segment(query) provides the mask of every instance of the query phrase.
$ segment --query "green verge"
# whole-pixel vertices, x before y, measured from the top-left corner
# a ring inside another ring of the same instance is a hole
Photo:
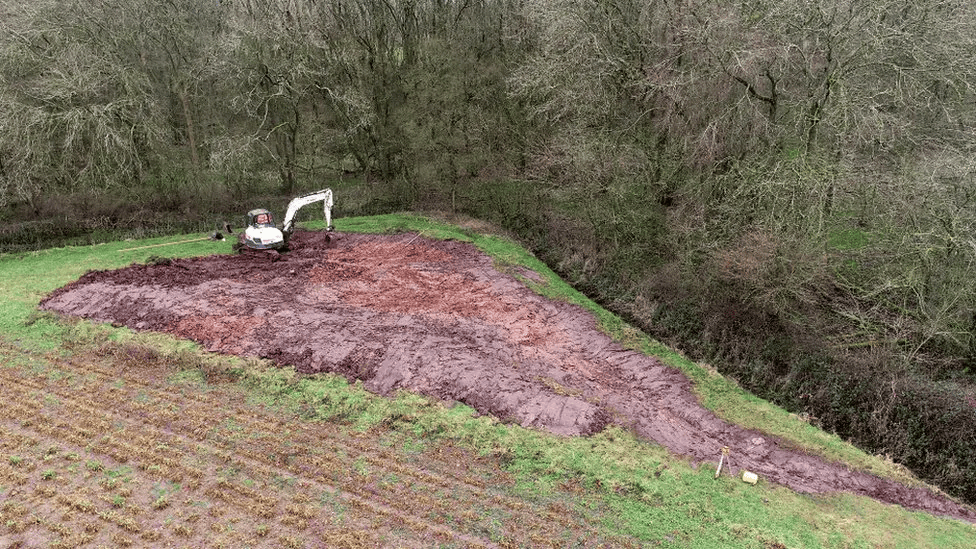
[[[615,426],[589,438],[568,438],[503,424],[462,404],[440,402],[404,392],[393,398],[377,397],[337,376],[299,376],[292,369],[274,367],[262,361],[207,354],[193,344],[158,334],[139,333],[86,322],[72,322],[35,311],[42,296],[94,269],[110,269],[148,260],[151,256],[184,257],[230,252],[230,242],[197,241],[172,244],[205,235],[176,237],[0,255],[0,358],[6,367],[33,368],[40,376],[52,373],[36,366],[47,350],[59,349],[64,352],[107,345],[149,345],[181,368],[181,373],[171,381],[204,389],[215,371],[235,381],[251,399],[286,409],[307,420],[329,420],[363,432],[393,431],[405,447],[440,443],[454,444],[496,459],[519,478],[524,498],[551,497],[559,486],[578,485],[587,493],[575,505],[599,505],[608,532],[632,536],[661,547],[971,547],[976,533],[973,526],[848,495],[810,498],[763,481],[754,487],[725,476],[714,480],[714,466],[696,466]],[[577,304],[593,312],[604,330],[627,346],[654,355],[690,376],[704,405],[730,421],[777,436],[798,447],[890,477],[917,482],[897,466],[865,453],[744,392],[705,365],[696,364],[650,339],[572,289],[542,263],[511,240],[412,215],[404,214],[337,220],[339,232],[418,232],[432,238],[446,238],[470,242],[492,256],[501,270],[521,265],[538,273],[543,282],[525,281],[538,293]],[[321,229],[322,223],[304,223],[304,227]]]

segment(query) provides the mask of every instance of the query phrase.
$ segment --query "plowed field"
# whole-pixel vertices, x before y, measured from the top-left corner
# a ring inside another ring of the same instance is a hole
[[[11,457],[0,464],[0,546],[9,547],[421,547],[594,546],[599,543],[628,546],[628,540],[602,537],[593,526],[602,518],[591,509],[584,513],[562,498],[533,503],[507,494],[515,483],[494,464],[446,446],[403,448],[393,434],[380,440],[325,422],[300,421],[246,400],[235,384],[187,378],[146,349],[106,346],[98,354],[65,360],[52,355],[0,370],[0,453]],[[19,356],[15,348],[0,348],[5,359]]]

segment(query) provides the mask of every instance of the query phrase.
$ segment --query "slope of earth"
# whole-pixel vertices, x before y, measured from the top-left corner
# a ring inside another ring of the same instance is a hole
[[[744,468],[802,493],[850,492],[915,509],[976,522],[974,511],[925,489],[911,488],[802,453],[771,437],[726,423],[700,405],[684,375],[652,358],[624,348],[598,329],[592,316],[581,307],[540,297],[519,281],[536,275],[523,269],[509,275],[494,268],[491,259],[466,242],[430,240],[413,234],[385,235],[344,234],[330,242],[325,233],[299,232],[292,238],[291,251],[278,259],[263,253],[189,259],[88,274],[44,299],[41,308],[143,330],[161,331],[198,341],[209,350],[237,355],[266,357],[306,373],[333,372],[362,381],[367,389],[383,395],[402,389],[468,404],[484,414],[565,435],[586,435],[599,431],[612,421],[695,461],[714,461],[725,445],[730,448],[730,471],[735,475]]]

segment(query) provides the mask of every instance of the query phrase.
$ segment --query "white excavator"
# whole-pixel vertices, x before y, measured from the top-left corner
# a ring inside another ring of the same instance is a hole
[[[320,201],[324,202],[324,212],[327,230],[331,232],[335,229],[332,224],[331,211],[334,204],[332,190],[327,188],[322,190],[294,198],[288,205],[283,224],[280,230],[275,223],[273,214],[265,209],[255,209],[247,212],[247,225],[242,238],[243,244],[248,248],[258,250],[276,250],[286,247],[289,238],[294,230],[294,218],[298,210],[307,205]]]

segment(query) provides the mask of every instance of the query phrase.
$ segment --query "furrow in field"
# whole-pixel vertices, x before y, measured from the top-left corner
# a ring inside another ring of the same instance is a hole
[[[186,456],[206,452],[258,486],[267,487],[273,480],[293,476],[310,486],[314,483],[320,491],[331,490],[342,504],[368,514],[386,517],[387,522],[406,525],[413,531],[428,531],[437,538],[462,539],[469,545],[493,545],[441,522],[460,504],[467,505],[483,496],[485,492],[465,493],[466,483],[451,483],[448,478],[399,467],[400,474],[412,477],[398,489],[378,488],[364,475],[349,474],[349,465],[362,457],[361,453],[332,441],[332,455],[344,455],[345,462],[303,461],[301,457],[313,453],[324,454],[312,446],[294,445],[284,451],[268,432],[255,447],[233,439],[233,433],[211,433],[198,424],[206,412],[213,416],[215,405],[211,402],[205,410],[202,402],[184,405],[177,417],[168,414],[165,421],[154,421],[155,415],[146,413],[145,403],[132,398],[137,385],[144,391],[155,389],[147,384],[137,384],[127,377],[122,389],[107,390],[108,377],[94,384],[91,375],[74,376],[69,383],[62,380],[31,380],[3,374],[5,391],[15,401],[32,399],[31,395],[42,393],[57,401],[45,406],[35,401],[9,406],[1,416],[9,420],[32,418],[22,425],[36,433],[127,463],[149,476],[195,487],[188,477],[202,477],[200,468],[193,475],[182,460]],[[261,495],[256,491],[235,481],[219,480],[204,486],[204,495],[254,511],[261,519],[282,515],[293,523],[308,524],[308,519],[297,519],[281,501]],[[259,428],[281,428],[282,422],[259,418],[253,411],[235,415],[233,407],[224,419],[237,418],[236,428],[247,432]],[[378,470],[396,463],[394,454],[382,452],[360,463]],[[503,514],[519,515],[520,529],[533,523],[519,507]],[[48,416],[55,411],[64,417],[83,418],[88,428],[79,426],[77,421],[61,421]],[[454,523],[463,528],[476,526],[477,520],[466,521],[454,518]],[[428,497],[416,494],[417,490],[448,497]],[[544,524],[525,529],[534,532],[545,531]],[[276,456],[294,455],[290,464]],[[402,496],[409,497],[409,508],[403,507]],[[313,433],[304,433],[311,443]]]
[[[37,519],[4,521],[10,534],[15,535],[32,526],[44,528],[54,536],[47,540],[54,546],[80,546],[94,539],[90,532],[81,538],[77,537],[78,515],[88,516],[113,525],[116,530],[112,537],[103,539],[115,547],[160,539],[160,530],[108,504],[114,500],[123,506],[121,493],[132,498],[131,489],[93,499],[87,492],[72,493],[71,481],[56,461],[47,459],[56,456],[50,453],[33,459],[42,463],[51,474],[34,472],[34,489],[27,492],[17,491],[8,494],[28,503],[25,507],[38,510]],[[153,436],[137,432],[140,426],[133,423],[121,429],[132,436],[132,444],[120,440],[90,444],[86,449],[74,443],[84,441],[69,430],[73,427],[69,422],[51,420],[41,405],[32,407],[15,403],[3,409],[2,419],[21,426],[3,425],[3,433],[23,441],[42,441],[43,447],[70,452],[76,462],[98,463],[99,471],[105,462],[87,459],[98,455],[113,457],[102,450],[121,450],[119,457],[131,456],[123,461],[133,464],[132,477],[139,477],[141,473],[150,473],[149,483],[158,486],[152,463],[139,462],[148,454],[139,450],[139,443],[145,444]],[[314,518],[324,523],[331,536],[350,536],[354,539],[374,539],[366,530],[358,530],[350,525],[338,529],[328,525],[337,520],[329,510],[316,506],[314,515],[309,509],[296,521],[294,502],[286,504],[257,490],[232,481],[219,479],[211,485],[219,495],[230,493],[244,515],[257,515],[257,519],[271,519],[273,538],[269,537],[268,546],[304,547],[310,520]],[[58,413],[68,417],[80,410],[90,413],[96,410],[83,404],[73,411],[70,396],[59,394]],[[23,485],[32,481],[32,477],[5,464],[2,470],[10,485]],[[8,402],[25,393],[7,379],[0,394]],[[195,532],[192,526],[182,523],[173,528],[176,536],[189,538]],[[6,518],[10,515],[11,503],[1,511]],[[90,520],[82,527],[97,531]],[[115,488],[116,483],[103,483],[108,491]],[[60,521],[46,519],[52,514],[61,517]],[[101,414],[111,416],[107,408],[103,408]],[[20,385],[21,389],[32,391],[31,387]],[[170,503],[164,502],[159,508],[169,507]],[[119,425],[119,418],[114,418],[113,424]],[[464,537],[453,532],[452,538]],[[138,478],[127,482],[140,483]],[[202,496],[212,490],[204,489]],[[362,546],[376,546],[371,543]]]
[[[396,505],[404,498],[423,500],[416,493],[448,494],[449,497],[429,498],[425,516],[435,518],[449,516],[456,522],[468,523],[457,511],[460,503],[467,502],[477,506],[490,506],[504,515],[520,516],[520,528],[526,531],[552,531],[554,524],[586,534],[588,529],[582,519],[574,520],[573,514],[551,512],[547,507],[527,509],[524,502],[488,491],[481,480],[451,471],[449,465],[438,460],[428,461],[422,466],[407,465],[395,454],[329,428],[325,434],[319,424],[311,429],[299,422],[288,422],[279,417],[256,413],[253,406],[233,407],[233,399],[225,400],[218,407],[209,393],[197,394],[146,381],[131,375],[122,375],[126,392],[147,395],[139,399],[113,399],[116,412],[128,418],[136,418],[163,431],[174,431],[231,451],[225,462],[239,468],[245,467],[239,456],[246,456],[252,460],[248,466],[255,476],[267,479],[276,477],[283,468],[295,476],[315,475],[318,481],[332,484],[335,489],[345,485],[369,493],[372,499],[387,506]],[[355,468],[375,470],[400,476],[398,486],[379,488],[360,475],[347,474]],[[239,440],[238,432],[268,434],[286,433],[289,443],[285,452],[276,442],[273,449],[263,448],[260,440]],[[93,372],[102,385],[110,384],[115,393],[120,392],[117,382],[120,378],[98,368],[89,371],[70,362],[64,366],[74,369],[79,375],[75,379],[91,379]],[[155,472],[164,474],[169,471],[163,464],[155,467]],[[255,470],[255,461],[273,469]],[[440,466],[446,473],[431,471]],[[181,480],[180,476],[172,474],[172,480]],[[327,474],[315,474],[316,469]]]
[[[458,484],[468,484],[473,491],[479,491],[481,497],[489,497],[499,504],[522,505],[516,498],[500,499],[499,495],[487,490],[484,482],[472,477],[456,473],[450,468],[440,471],[433,470],[429,467],[441,462],[428,462],[428,466],[409,468],[402,465],[402,456],[392,452],[385,452],[371,445],[369,440],[350,437],[336,429],[323,428],[323,424],[314,424],[311,428],[298,422],[288,420],[276,415],[255,413],[253,405],[229,408],[238,402],[223,400],[220,411],[214,408],[214,398],[168,386],[121,373],[126,385],[142,387],[153,399],[120,403],[129,414],[141,417],[160,426],[168,426],[173,422],[187,423],[191,418],[206,417],[216,412],[222,413],[223,418],[209,418],[192,429],[198,436],[207,431],[217,431],[224,422],[234,423],[240,430],[251,430],[268,433],[287,432],[293,447],[321,448],[325,445],[332,445],[325,451],[342,454],[350,445],[356,449],[355,455],[369,461],[371,466],[401,468],[400,473],[410,475],[429,483],[454,487]],[[104,383],[119,379],[120,372],[96,367],[90,369],[75,366],[73,361],[60,361],[62,366],[82,372],[97,374]],[[323,439],[323,430],[327,430],[328,437]]]

